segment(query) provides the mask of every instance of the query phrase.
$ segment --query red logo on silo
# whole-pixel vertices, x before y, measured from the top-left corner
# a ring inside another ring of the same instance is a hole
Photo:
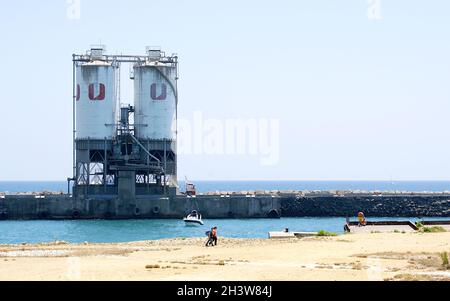
[[[151,85],[151,98],[154,100],[165,100],[167,96],[167,87],[165,84],[161,84],[161,92],[159,96],[157,96],[157,83],[156,85],[155,83]]]
[[[104,84],[98,84],[98,93],[95,97],[95,92],[94,90],[95,86],[94,84],[90,84],[89,87],[89,99],[92,100],[104,100],[106,91],[105,86]]]
[[[81,85],[77,84],[76,89],[76,101],[79,101],[80,97],[80,86]]]

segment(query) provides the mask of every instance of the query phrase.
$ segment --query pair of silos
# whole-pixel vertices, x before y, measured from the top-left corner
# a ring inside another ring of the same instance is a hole
[[[97,60],[82,64],[77,66],[76,75],[77,82],[76,87],[76,140],[110,140],[114,138],[120,104],[118,98],[118,86],[119,66],[113,62]],[[139,140],[163,140],[174,141],[176,137],[176,67],[162,63],[158,59],[148,60],[134,65],[134,77],[135,135]]]

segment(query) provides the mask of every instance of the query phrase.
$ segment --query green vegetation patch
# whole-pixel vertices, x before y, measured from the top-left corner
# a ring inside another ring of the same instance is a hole
[[[415,223],[417,227],[419,232],[426,233],[431,233],[446,232],[446,231],[443,227],[439,226],[436,226],[428,227],[422,224],[424,223],[421,222],[417,222]]]
[[[446,232],[446,231],[443,227],[439,226],[434,226],[432,227],[425,227],[419,228],[419,231],[426,233],[433,233],[442,232]]]
[[[323,230],[320,230],[317,234],[317,236],[337,236],[337,233],[327,231]]]

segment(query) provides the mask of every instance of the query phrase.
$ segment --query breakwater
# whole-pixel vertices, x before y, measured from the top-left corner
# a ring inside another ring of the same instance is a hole
[[[334,196],[321,195],[317,196],[287,196],[282,198],[281,207],[282,216],[289,217],[318,217],[337,216],[347,217],[356,216],[358,211],[363,211],[366,216],[389,217],[450,217],[450,195],[422,194],[413,194],[409,195],[403,194],[401,195],[356,195]]]
[[[147,196],[125,201],[112,197],[74,198],[68,195],[58,195],[54,194],[42,195],[0,195],[0,219],[141,219],[164,218],[181,218],[192,210],[197,210],[201,212],[204,218],[267,218],[290,217],[345,217],[356,216],[358,211],[363,211],[367,216],[390,217],[450,217],[450,194],[444,193],[402,193],[396,194],[346,193],[317,192],[313,193],[277,191],[279,192],[212,193],[191,197],[176,195],[164,197],[158,196]]]

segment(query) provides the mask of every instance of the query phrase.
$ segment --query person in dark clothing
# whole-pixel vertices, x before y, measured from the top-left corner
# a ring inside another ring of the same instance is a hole
[[[212,241],[216,247],[217,243],[217,227],[214,227],[211,232],[213,233],[211,233],[212,235]]]
[[[217,227],[214,227],[210,230],[212,231],[207,231],[206,233],[208,237],[208,239],[206,243],[206,246],[210,246],[217,245]]]
[[[211,229],[210,231],[206,231],[205,234],[207,236],[207,240],[205,246],[209,246],[210,245],[211,237]]]

